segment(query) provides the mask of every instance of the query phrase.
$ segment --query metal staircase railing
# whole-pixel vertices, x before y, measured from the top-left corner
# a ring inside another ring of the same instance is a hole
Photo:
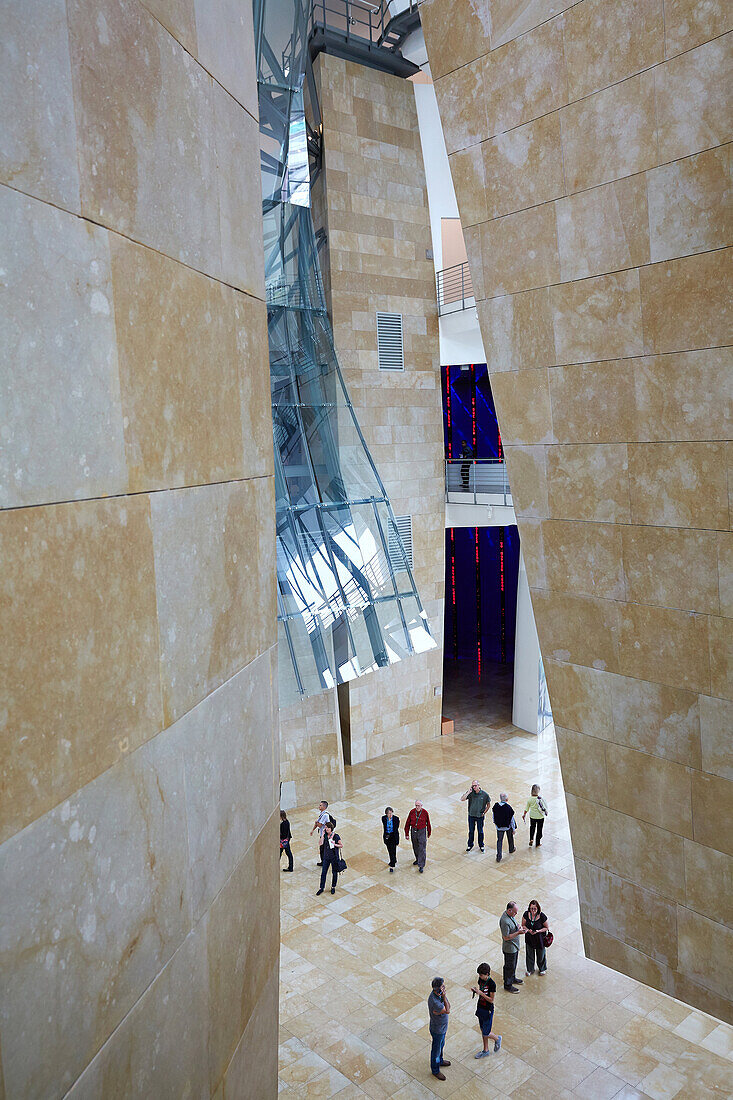
[[[475,297],[468,262],[440,270],[436,274],[436,285],[439,315],[464,310],[475,303]]]

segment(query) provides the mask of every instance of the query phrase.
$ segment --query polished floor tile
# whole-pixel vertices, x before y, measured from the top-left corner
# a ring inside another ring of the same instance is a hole
[[[511,725],[511,682],[504,668],[491,667],[478,685],[470,669],[446,675],[444,713],[455,721],[455,734],[347,769],[347,797],[330,805],[349,866],[334,895],[317,896],[316,839],[308,837],[316,807],[291,812],[295,873],[282,876],[281,1029],[280,1098],[395,1100],[492,1100],[496,1097],[603,1100],[666,1100],[685,1095],[721,1097],[733,1096],[733,1028],[584,957],[571,848],[554,735],[530,736]],[[516,900],[522,912],[531,898],[539,899],[555,935],[545,977],[524,977],[523,952],[516,973],[525,980],[518,997],[501,989],[501,944],[497,921],[507,901]],[[466,853],[466,806],[459,799],[475,776],[494,800],[505,790],[518,813],[517,852],[495,863],[495,832],[487,826],[486,851]],[[433,828],[425,874],[417,875],[410,844],[400,843],[397,872],[389,874],[380,818],[389,803],[403,820],[417,797],[425,803]],[[433,973],[444,975],[452,1008],[445,1055],[452,1063],[442,1083],[430,1075],[426,1002]],[[498,982],[494,1029],[503,1035],[502,1051],[478,1062],[473,1056],[481,1044],[470,991],[481,961],[488,961]],[[528,832],[520,817],[533,782],[539,782],[550,810],[540,851],[528,847]]]

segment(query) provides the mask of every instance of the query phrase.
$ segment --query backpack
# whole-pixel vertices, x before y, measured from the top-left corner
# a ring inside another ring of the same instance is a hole
[[[336,820],[333,816],[329,814],[329,818],[331,826],[335,829],[336,825]]]

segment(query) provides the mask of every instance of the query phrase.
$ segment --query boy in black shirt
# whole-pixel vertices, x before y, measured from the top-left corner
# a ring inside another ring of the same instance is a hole
[[[489,1040],[494,1040],[494,1052],[498,1052],[501,1047],[502,1039],[501,1035],[494,1034],[492,1030],[496,984],[490,976],[490,967],[488,963],[482,963],[477,967],[478,980],[477,987],[472,987],[472,995],[479,997],[476,1012],[482,1035],[483,1049],[474,1056],[478,1060],[489,1055]]]

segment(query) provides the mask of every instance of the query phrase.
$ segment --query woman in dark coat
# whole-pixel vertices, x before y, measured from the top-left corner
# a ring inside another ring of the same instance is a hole
[[[393,873],[397,862],[396,855],[397,846],[399,845],[399,835],[400,821],[399,817],[394,814],[392,807],[388,806],[382,819],[383,831],[383,840],[389,855],[389,867],[390,873]]]
[[[286,872],[293,872],[293,858],[291,848],[291,841],[292,837],[290,824],[285,811],[281,810],[280,815],[281,820],[280,825],[280,859],[284,851],[288,860],[288,867],[283,869]]]

